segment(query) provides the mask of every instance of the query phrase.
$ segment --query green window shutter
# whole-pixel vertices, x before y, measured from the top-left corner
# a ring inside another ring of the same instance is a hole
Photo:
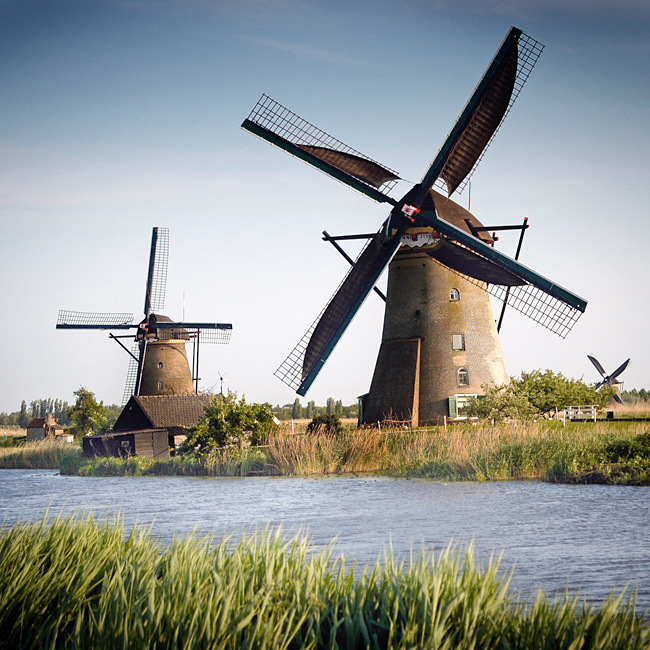
[[[457,409],[457,400],[455,396],[451,396],[448,398],[449,402],[449,416],[453,418],[457,417],[458,412]]]

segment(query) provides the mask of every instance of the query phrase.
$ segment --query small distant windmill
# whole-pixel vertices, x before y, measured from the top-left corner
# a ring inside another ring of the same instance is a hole
[[[596,390],[606,384],[614,389],[613,399],[618,403],[623,404],[623,401],[620,394],[620,384],[623,383],[618,380],[619,375],[624,371],[630,362],[629,358],[616,369],[615,371],[608,375],[603,367],[597,359],[591,355],[587,355],[589,359],[596,368],[603,379],[596,385]]]
[[[199,351],[201,343],[229,343],[232,330],[232,323],[176,322],[158,312],[164,308],[169,250],[169,234],[167,228],[153,227],[144,304],[144,318],[138,323],[133,323],[134,317],[133,313],[102,313],[59,310],[56,329],[91,330],[136,330],[135,334],[115,335],[111,332],[109,336],[119,344],[130,356],[129,365],[123,399],[123,405],[133,395],[174,395],[191,394],[198,391],[199,373]],[[185,346],[188,341],[193,342],[191,371]],[[120,340],[125,338],[135,339],[130,351]]]
[[[496,297],[563,338],[585,310],[588,302],[495,249],[490,230],[511,229],[525,230],[527,225],[484,227],[476,217],[449,198],[457,190],[461,191],[511,108],[544,47],[516,27],[512,27],[421,181],[397,200],[388,194],[401,179],[397,173],[344,144],[264,94],[241,127],[376,201],[393,207],[388,217],[376,233],[333,237],[324,232],[325,240],[364,238],[368,241],[334,295],[275,374],[301,396],[306,393],[386,266],[389,270],[382,341],[369,393],[362,399],[363,421],[369,423],[385,419],[410,420],[413,425],[438,422],[445,416],[457,417],[459,404],[480,392],[483,383],[500,385],[508,380],[489,295]],[[446,189],[446,196],[432,188]]]

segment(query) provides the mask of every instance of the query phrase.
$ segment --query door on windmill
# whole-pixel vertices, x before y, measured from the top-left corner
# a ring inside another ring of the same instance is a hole
[[[449,417],[460,420],[467,419],[467,415],[465,414],[465,410],[471,398],[477,398],[478,394],[457,394],[448,397],[449,407]]]

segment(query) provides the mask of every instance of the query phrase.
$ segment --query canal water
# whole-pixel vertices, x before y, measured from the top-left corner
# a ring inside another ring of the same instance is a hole
[[[164,545],[195,530],[200,534],[238,534],[280,525],[288,536],[304,531],[317,550],[335,539],[335,554],[342,554],[357,565],[375,561],[391,543],[397,557],[407,557],[412,549],[442,550],[452,542],[462,552],[472,541],[483,563],[493,551],[504,553],[503,569],[516,568],[512,585],[527,598],[541,589],[550,595],[566,590],[578,590],[593,604],[628,586],[637,589],[640,609],[650,608],[650,488],[638,487],[557,485],[537,482],[443,483],[425,480],[399,480],[383,477],[274,478],[170,478],[166,477],[100,478],[65,477],[48,470],[0,470],[0,518],[7,526],[19,521],[34,521],[59,512],[92,511],[98,519],[121,513],[128,529],[135,523],[152,527],[152,535]]]

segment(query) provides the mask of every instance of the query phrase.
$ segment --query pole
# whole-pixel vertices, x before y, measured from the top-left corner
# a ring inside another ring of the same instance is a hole
[[[514,260],[518,260],[521,250],[523,242],[524,234],[528,227],[528,217],[524,217],[524,220],[521,229],[517,248]],[[497,326],[497,332],[499,333],[501,328],[510,291],[510,287],[508,285],[506,292],[503,303],[499,319]]]

